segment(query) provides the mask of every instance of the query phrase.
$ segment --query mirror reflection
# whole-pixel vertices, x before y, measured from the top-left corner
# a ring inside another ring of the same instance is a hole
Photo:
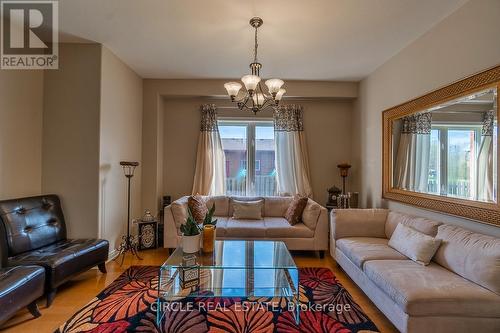
[[[393,188],[485,202],[497,202],[498,167],[497,156],[498,130],[497,121],[497,88],[491,88],[457,99],[393,121],[392,126],[393,134],[393,164]]]

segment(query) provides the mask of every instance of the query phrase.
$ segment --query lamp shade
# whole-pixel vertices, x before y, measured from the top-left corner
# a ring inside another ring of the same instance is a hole
[[[133,161],[121,161],[120,164],[122,166],[124,173],[126,177],[133,177],[134,173],[136,167],[139,166],[139,162]]]
[[[277,94],[283,85],[284,83],[285,82],[279,79],[270,79],[266,81],[265,82],[266,86],[268,87],[269,93],[273,95]]]
[[[229,96],[237,96],[242,86],[240,83],[236,82],[229,82],[224,84],[225,89],[226,89]]]
[[[285,93],[286,93],[286,90],[282,88],[280,89],[279,90],[276,95],[275,98],[276,101],[280,101]]]
[[[251,90],[252,91],[256,89],[257,85],[260,81],[261,79],[259,76],[255,75],[244,75],[241,80],[244,84],[246,89],[250,91]]]

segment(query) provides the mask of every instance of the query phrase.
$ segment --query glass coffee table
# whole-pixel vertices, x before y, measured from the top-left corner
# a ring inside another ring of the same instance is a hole
[[[284,311],[293,311],[296,322],[299,323],[299,273],[294,261],[285,244],[281,241],[252,241],[227,240],[215,242],[215,248],[213,253],[205,253],[185,254],[179,246],[160,268],[159,276],[157,308],[157,324],[161,322],[169,305],[187,298],[197,300],[207,298],[240,298],[262,300],[285,300],[288,304]]]

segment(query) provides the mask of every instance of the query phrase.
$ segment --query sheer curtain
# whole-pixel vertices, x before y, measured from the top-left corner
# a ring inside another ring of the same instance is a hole
[[[217,123],[217,117],[216,106],[213,104],[205,104],[200,107],[201,113],[201,122],[197,153],[196,166],[192,193],[203,195],[222,195],[225,191],[225,158]]]
[[[402,119],[402,128],[394,171],[394,187],[407,190],[421,192],[427,192],[429,168],[430,148],[430,143],[432,116],[431,112],[425,112],[408,116]]]
[[[484,114],[482,130],[481,143],[478,156],[477,165],[477,200],[488,201],[494,201],[494,152],[493,133],[495,112],[492,109]]]
[[[312,191],[310,179],[310,173],[305,135],[303,125],[303,108],[298,105],[286,105],[278,108],[274,113],[274,122],[276,153],[276,161],[277,181],[278,195],[293,195],[298,194],[312,198]]]

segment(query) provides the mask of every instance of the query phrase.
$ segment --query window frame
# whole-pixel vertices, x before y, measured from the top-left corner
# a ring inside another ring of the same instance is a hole
[[[475,133],[475,153],[474,160],[476,160],[481,143],[481,132],[482,124],[454,124],[439,123],[431,126],[431,130],[439,130],[439,156],[440,160],[439,163],[440,167],[439,174],[439,195],[444,196],[461,198],[459,199],[473,200],[473,198],[466,198],[458,196],[453,196],[448,193],[448,152],[449,130],[456,130],[469,131],[473,130]],[[471,182],[471,184],[471,190],[473,187]]]
[[[218,126],[246,126],[247,141],[246,139],[247,146],[246,149],[247,154],[246,159],[246,191],[245,196],[252,196],[256,195],[256,186],[255,188],[256,172],[255,168],[256,162],[256,133],[255,129],[257,126],[268,127],[274,127],[274,120],[267,118],[245,118],[241,117],[237,118],[223,117],[219,117],[218,122]],[[253,168],[248,167],[253,165]]]

